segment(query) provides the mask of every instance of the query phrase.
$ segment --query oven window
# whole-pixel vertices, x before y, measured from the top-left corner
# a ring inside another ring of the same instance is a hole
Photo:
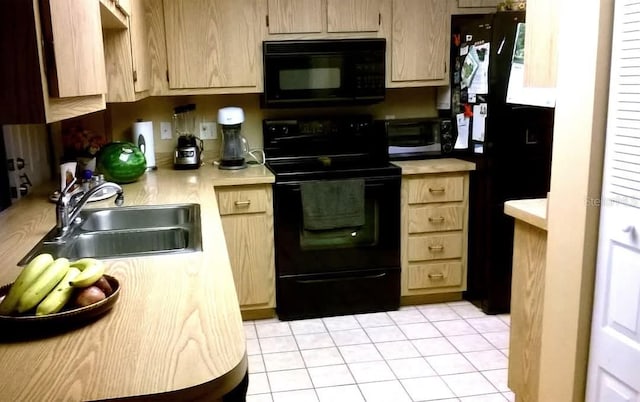
[[[375,246],[378,242],[379,235],[378,231],[379,227],[378,221],[379,211],[378,206],[376,201],[368,198],[365,202],[365,224],[358,227],[311,231],[303,229],[302,224],[299,235],[300,247],[303,250],[313,250],[364,247],[368,247]]]
[[[283,69],[279,71],[280,90],[284,90],[332,89],[339,89],[341,82],[341,73],[340,68],[334,67],[318,67],[320,68],[296,69]]]

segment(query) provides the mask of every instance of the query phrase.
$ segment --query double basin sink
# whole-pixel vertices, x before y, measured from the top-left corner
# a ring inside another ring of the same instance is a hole
[[[63,238],[59,239],[57,228],[52,229],[18,264],[24,265],[37,255],[43,253],[51,253],[54,258],[65,257],[71,260],[88,257],[103,259],[187,252],[202,251],[200,204],[178,204],[172,205],[138,206],[82,210]]]

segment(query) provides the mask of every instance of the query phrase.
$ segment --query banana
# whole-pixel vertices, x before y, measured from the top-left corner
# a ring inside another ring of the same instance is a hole
[[[23,269],[12,285],[7,295],[0,304],[0,315],[8,315],[15,311],[19,300],[26,289],[28,289],[35,281],[47,268],[54,260],[51,254],[44,253],[37,256]]]
[[[74,289],[69,282],[81,272],[78,268],[71,267],[63,278],[58,284],[55,289],[48,294],[38,305],[36,309],[36,315],[38,316],[56,313],[60,311],[70,299],[73,293]]]
[[[82,288],[87,287],[92,285],[102,277],[105,271],[104,264],[101,260],[95,260],[91,265],[87,265],[81,273],[72,280],[70,282],[71,286],[78,288]]]
[[[99,260],[92,258],[84,258],[71,262],[70,263],[70,267],[73,267],[79,269],[80,271],[84,271],[87,268],[95,264],[100,262]]]
[[[21,313],[29,310],[33,308],[43,300],[56,286],[69,270],[69,261],[65,258],[58,258],[51,263],[46,269],[24,292],[20,297],[17,306],[17,310]]]

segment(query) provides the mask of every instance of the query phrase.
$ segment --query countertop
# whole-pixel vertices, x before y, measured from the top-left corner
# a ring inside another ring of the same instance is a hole
[[[547,200],[545,197],[540,199],[528,199],[507,201],[504,205],[504,213],[517,219],[525,222],[541,229],[547,230]]]
[[[0,344],[0,400],[88,400],[162,394],[170,400],[184,400],[208,395],[212,399],[218,398],[236,386],[243,378],[247,365],[245,336],[214,190],[214,183],[249,184],[253,181],[273,180],[272,175],[262,167],[252,167],[238,173],[224,172],[208,164],[197,170],[176,171],[166,167],[146,174],[137,182],[124,185],[125,206],[182,203],[199,203],[201,207],[203,252],[135,258],[105,259],[107,273],[117,278],[121,285],[121,295],[113,309],[99,320],[74,331],[41,339]],[[55,224],[55,207],[47,199],[48,191],[26,197],[0,214],[0,255],[0,284],[12,282],[21,270],[16,264]],[[89,204],[88,208],[113,206],[113,199]]]
[[[402,174],[405,175],[428,174],[437,173],[449,173],[475,170],[475,163],[453,158],[442,158],[440,159],[410,160],[406,161],[392,161],[392,163],[402,168]]]

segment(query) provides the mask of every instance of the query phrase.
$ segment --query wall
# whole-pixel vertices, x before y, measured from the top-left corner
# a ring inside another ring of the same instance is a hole
[[[367,106],[313,109],[260,109],[259,94],[157,97],[150,97],[134,103],[116,103],[108,104],[108,112],[111,118],[112,136],[113,140],[132,140],[131,125],[138,119],[153,121],[156,154],[172,152],[177,139],[165,140],[160,139],[160,122],[171,122],[172,110],[175,106],[195,102],[198,121],[216,121],[217,109],[227,106],[237,106],[243,108],[245,113],[245,122],[243,126],[243,133],[249,142],[251,148],[262,148],[262,119],[269,118],[290,117],[329,114],[362,113],[370,114],[377,118],[393,117],[398,118],[432,116],[437,115],[435,104],[436,89],[432,87],[422,88],[393,89],[387,90],[386,100],[379,104]],[[205,150],[204,157],[205,163],[218,157],[219,140],[206,140],[204,144]]]

